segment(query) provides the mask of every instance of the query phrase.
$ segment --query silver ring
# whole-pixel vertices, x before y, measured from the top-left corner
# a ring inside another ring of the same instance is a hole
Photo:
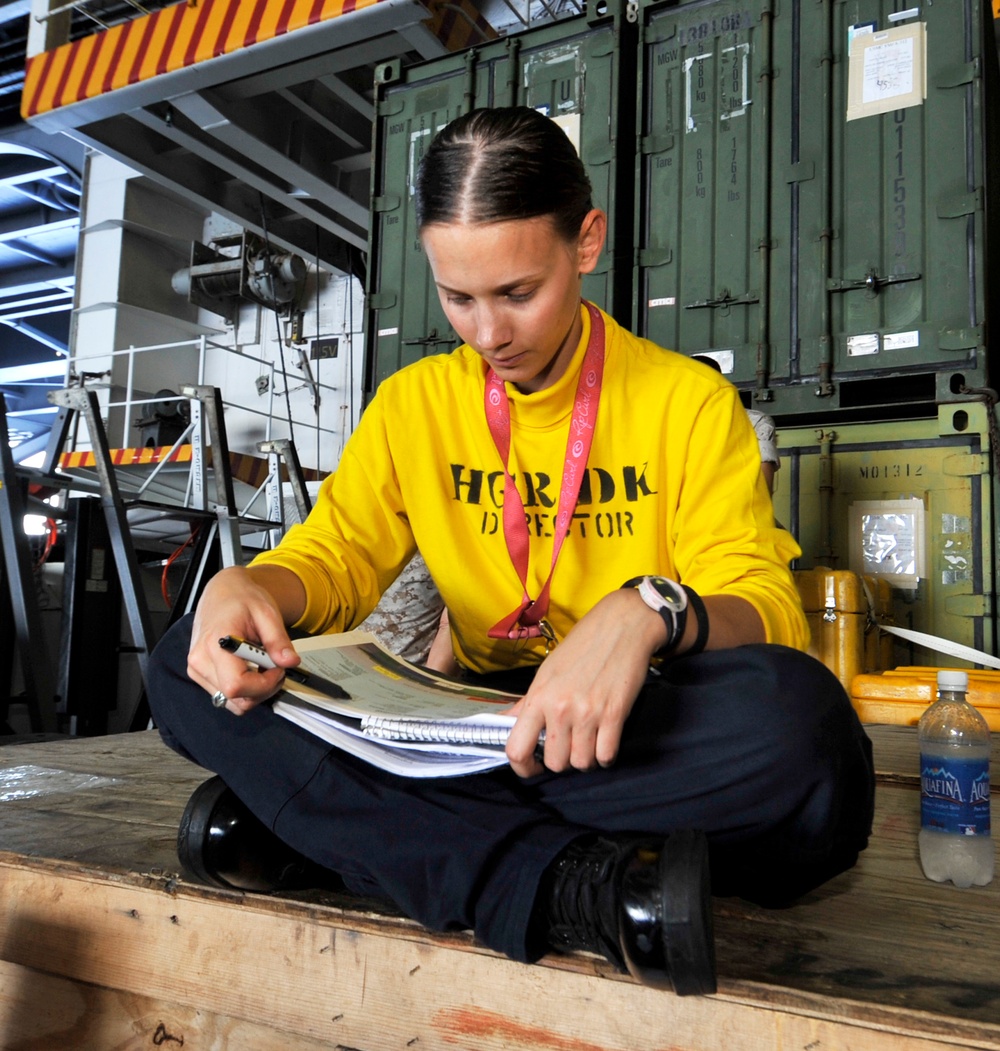
[[[214,707],[219,708],[225,707],[225,705],[229,702],[227,697],[220,689],[213,694],[211,699]]]

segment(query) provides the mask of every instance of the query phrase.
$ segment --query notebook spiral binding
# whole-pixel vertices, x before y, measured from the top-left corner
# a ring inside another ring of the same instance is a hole
[[[503,748],[506,743],[510,728],[462,722],[442,722],[413,719],[369,716],[362,719],[362,729],[366,735],[385,740],[410,741],[433,743],[462,744],[480,744]]]

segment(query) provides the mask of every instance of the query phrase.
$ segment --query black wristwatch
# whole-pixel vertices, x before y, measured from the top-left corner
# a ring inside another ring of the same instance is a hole
[[[683,636],[686,624],[688,605],[688,592],[679,583],[669,578],[653,575],[648,575],[631,579],[623,584],[621,588],[635,588],[647,606],[659,614],[667,627],[667,641],[652,655],[657,658],[668,652]]]

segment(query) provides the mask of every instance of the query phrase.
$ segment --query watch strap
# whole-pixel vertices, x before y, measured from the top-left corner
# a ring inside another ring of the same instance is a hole
[[[654,606],[643,597],[644,604],[660,616],[667,628],[667,638],[664,644],[653,653],[653,658],[660,658],[670,651],[683,636],[686,627],[687,611],[687,603],[682,609],[677,610],[667,604],[660,606]],[[642,596],[642,585],[651,578],[647,575],[630,579],[621,585],[622,589],[634,589],[639,590]],[[685,593],[690,592],[685,588]]]
[[[694,643],[689,649],[685,651],[684,656],[694,655],[702,652],[707,644],[710,627],[708,613],[702,598],[690,587],[682,585],[683,589],[688,595],[688,607],[694,611],[698,629]]]

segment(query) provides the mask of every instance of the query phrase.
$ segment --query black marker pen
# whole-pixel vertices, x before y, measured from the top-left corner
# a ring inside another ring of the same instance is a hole
[[[277,667],[261,645],[230,635],[219,638],[219,646],[238,657],[265,669],[271,669]],[[338,684],[324,677],[309,671],[300,665],[291,669],[285,669],[286,676],[297,682],[304,684],[335,699],[350,700],[350,695]]]

